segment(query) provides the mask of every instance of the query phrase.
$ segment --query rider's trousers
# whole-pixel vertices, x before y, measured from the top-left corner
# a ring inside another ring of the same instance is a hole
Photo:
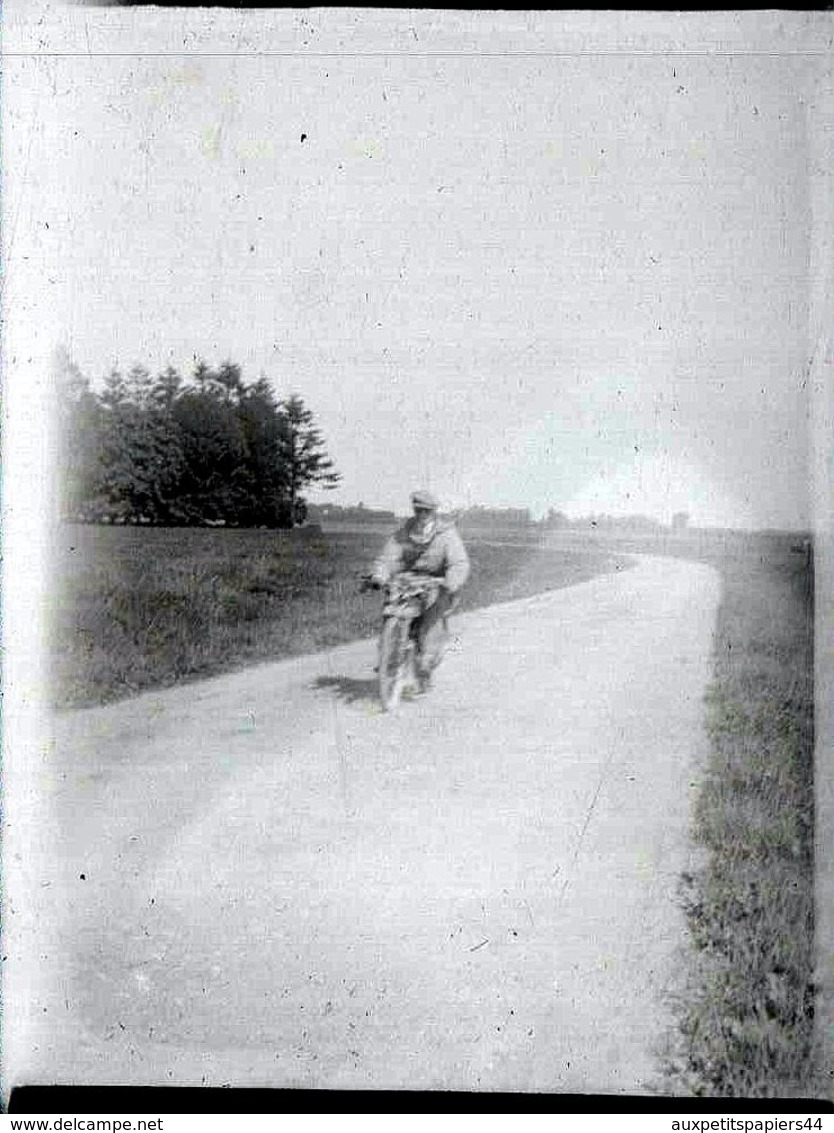
[[[440,663],[447,643],[448,635],[447,617],[453,600],[447,591],[441,591],[436,602],[417,620],[415,630],[417,641],[417,669],[423,674],[428,674]]]

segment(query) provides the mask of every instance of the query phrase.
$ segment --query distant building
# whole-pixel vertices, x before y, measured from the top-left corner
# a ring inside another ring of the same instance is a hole
[[[393,511],[374,509],[366,506],[363,501],[355,506],[342,506],[329,504],[315,505],[309,505],[308,513],[310,520],[317,522],[362,523],[372,524],[383,523],[392,524],[396,522],[397,517]]]
[[[684,530],[688,527],[690,516],[688,512],[678,512],[673,515],[671,525],[673,530],[678,531]]]

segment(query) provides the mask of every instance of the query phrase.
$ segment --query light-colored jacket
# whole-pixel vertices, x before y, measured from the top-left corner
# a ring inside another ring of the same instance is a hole
[[[443,578],[448,592],[453,595],[461,588],[469,576],[470,564],[465,547],[452,521],[438,520],[435,532],[427,543],[417,543],[410,537],[415,522],[411,518],[388,540],[372,568],[373,576],[386,582],[392,575],[404,571],[413,571]]]

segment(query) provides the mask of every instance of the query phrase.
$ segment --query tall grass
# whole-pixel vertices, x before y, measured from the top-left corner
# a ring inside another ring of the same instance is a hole
[[[713,677],[706,706],[711,757],[696,809],[695,838],[703,853],[701,866],[683,878],[683,900],[692,944],[676,1006],[679,1030],[667,1057],[668,1080],[674,1092],[699,1096],[759,1098],[822,1096],[814,1048],[813,759],[813,607],[811,574],[803,557],[791,554],[789,545],[772,543],[720,558],[725,587],[714,644]]]
[[[296,532],[67,526],[62,531],[55,557],[54,600],[51,622],[52,699],[60,706],[90,705],[259,662],[301,654],[377,633],[380,613],[379,597],[358,593],[357,580],[385,538],[375,532],[328,534]],[[540,551],[533,547],[495,546],[471,543],[472,575],[463,595],[462,610],[575,583],[626,562],[625,558],[594,550]]]

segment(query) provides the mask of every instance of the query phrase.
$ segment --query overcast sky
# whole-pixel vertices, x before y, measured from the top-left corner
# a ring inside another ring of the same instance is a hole
[[[465,18],[439,13],[396,13],[400,49],[377,54],[257,55],[265,13],[216,14],[209,34],[206,13],[102,9],[75,9],[76,32],[91,53],[16,64],[38,98],[38,128],[26,136],[29,184],[38,183],[38,246],[54,332],[86,373],[99,379],[112,364],[189,367],[192,356],[239,361],[250,379],[266,373],[279,393],[299,392],[315,411],[345,482],[331,499],[404,509],[411,486],[429,485],[452,507],[468,503],[668,516],[683,509],[701,524],[796,527],[808,524],[808,274],[811,223],[805,99],[813,60],[798,54],[489,54],[454,51]],[[270,17],[313,43],[337,17],[314,12]],[[173,55],[103,54],[96,46],[166,47],[175,41],[189,49]],[[432,43],[423,54],[403,53],[409,30],[415,44]],[[538,44],[556,42],[538,13]],[[200,50],[235,48],[234,55],[192,53],[196,32]]]

